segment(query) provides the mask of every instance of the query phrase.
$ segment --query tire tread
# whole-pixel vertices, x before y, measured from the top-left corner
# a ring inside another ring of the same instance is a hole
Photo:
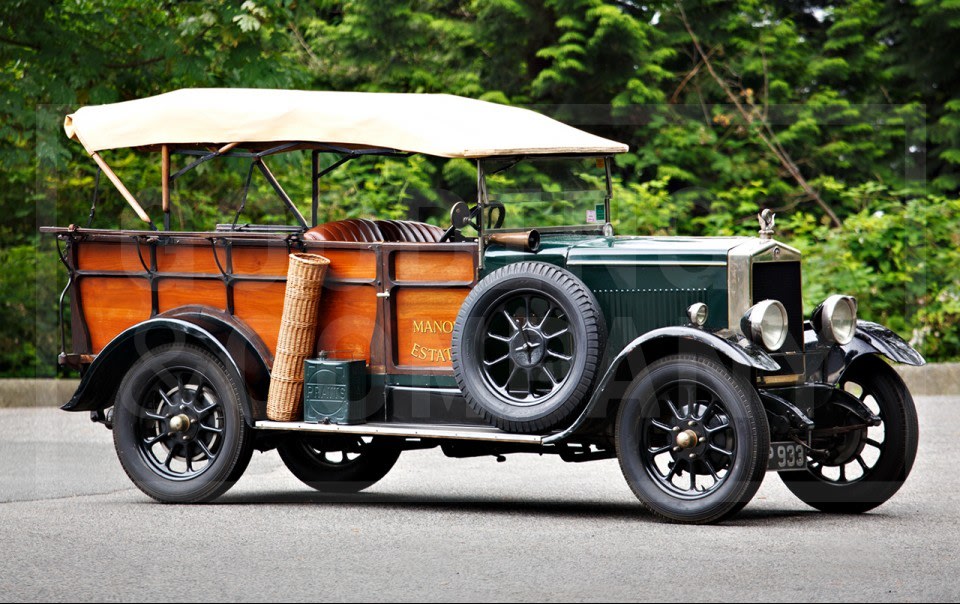
[[[455,379],[470,408],[487,423],[512,433],[534,433],[547,431],[572,414],[586,399],[598,377],[607,334],[605,320],[592,293],[582,281],[565,269],[540,261],[523,261],[508,265],[491,273],[472,289],[462,305],[453,329],[451,357]],[[483,400],[466,384],[461,367],[462,361],[458,344],[463,340],[466,313],[464,309],[472,309],[486,292],[506,279],[521,278],[532,275],[554,283],[568,296],[585,320],[587,348],[583,376],[572,395],[555,411],[544,417],[522,421],[501,417],[493,413],[485,406]]]

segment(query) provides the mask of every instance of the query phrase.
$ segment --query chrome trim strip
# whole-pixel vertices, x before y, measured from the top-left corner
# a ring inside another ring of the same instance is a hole
[[[801,261],[801,254],[799,250],[774,240],[751,239],[731,249],[728,254],[728,328],[742,335],[739,322],[752,305],[752,264],[759,262],[776,262]]]
[[[606,265],[629,266],[726,266],[727,262],[722,260],[714,261],[649,261],[617,260],[571,260],[567,262],[567,266],[580,265]]]
[[[392,390],[427,393],[437,393],[447,395],[451,395],[462,396],[462,391],[457,388],[447,388],[427,387],[392,385],[388,384],[385,388]]]
[[[514,434],[505,432],[498,429],[479,426],[429,426],[409,424],[371,423],[351,425],[321,424],[298,422],[259,421],[254,424],[256,429],[290,431],[389,436],[413,438],[431,438],[536,444],[543,444],[544,436],[540,435]]]

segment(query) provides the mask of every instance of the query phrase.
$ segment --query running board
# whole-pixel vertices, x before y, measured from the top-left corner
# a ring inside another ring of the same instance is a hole
[[[387,436],[413,438],[469,440],[494,442],[521,443],[538,445],[543,443],[546,435],[512,434],[493,427],[475,426],[451,426],[373,422],[353,425],[327,424],[295,422],[259,421],[254,424],[257,429],[322,433],[351,434],[373,436]]]

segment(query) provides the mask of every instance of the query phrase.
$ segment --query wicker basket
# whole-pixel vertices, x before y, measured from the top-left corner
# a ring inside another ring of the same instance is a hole
[[[302,397],[304,360],[313,354],[320,296],[325,275],[330,261],[320,255],[299,253],[290,255],[282,318],[267,401],[267,417],[274,421],[296,421],[302,419]]]

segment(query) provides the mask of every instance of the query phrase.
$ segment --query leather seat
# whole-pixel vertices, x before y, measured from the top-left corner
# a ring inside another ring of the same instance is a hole
[[[306,231],[304,235],[305,239],[317,241],[391,242],[404,242],[433,243],[438,242],[444,233],[444,229],[430,224],[413,221],[387,220],[348,219],[321,224]]]
[[[305,239],[320,241],[340,241],[373,242],[384,241],[382,236],[374,221],[362,219],[350,219],[325,223],[309,229],[304,235]]]
[[[437,243],[444,233],[444,229],[427,223],[410,221],[409,224],[420,232],[424,242]]]

